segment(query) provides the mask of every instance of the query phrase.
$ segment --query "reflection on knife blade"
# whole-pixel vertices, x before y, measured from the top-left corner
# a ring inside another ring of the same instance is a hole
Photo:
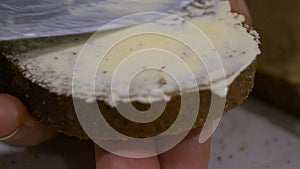
[[[8,1],[0,2],[0,40],[9,40],[23,38],[32,38],[67,35],[84,33],[97,31],[102,26],[114,20],[127,15],[144,12],[154,12],[173,13],[194,1],[195,0],[115,0],[12,0]],[[119,28],[141,23],[148,22],[156,19],[154,14],[154,17],[141,18],[141,17],[126,21],[109,27],[105,27],[105,30]]]

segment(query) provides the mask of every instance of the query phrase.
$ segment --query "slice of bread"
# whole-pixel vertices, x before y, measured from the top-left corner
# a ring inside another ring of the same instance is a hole
[[[59,37],[23,40],[0,42],[0,48],[2,52],[0,64],[7,68],[0,70],[5,75],[9,72],[14,72],[12,76],[0,76],[3,82],[2,88],[21,99],[33,116],[43,123],[67,135],[83,138],[88,138],[80,125],[75,112],[72,97],[87,104],[97,101],[100,110],[105,118],[114,129],[133,137],[150,137],[161,133],[168,129],[176,119],[180,108],[181,94],[176,92],[176,88],[172,88],[173,82],[169,79],[164,77],[164,83],[155,83],[162,91],[166,92],[167,97],[156,96],[156,102],[168,101],[163,114],[157,119],[149,123],[133,123],[121,116],[116,108],[111,102],[110,95],[117,95],[117,101],[121,104],[132,104],[139,110],[147,110],[151,104],[147,101],[153,87],[153,82],[161,82],[163,75],[160,70],[158,75],[142,77],[134,87],[135,95],[130,96],[131,100],[122,99],[122,83],[117,83],[120,87],[112,94],[106,84],[112,83],[103,79],[96,81],[96,100],[89,100],[92,96],[84,80],[79,81],[80,92],[76,94],[72,93],[72,81],[75,61],[83,46],[90,35],[80,35],[68,37]],[[207,5],[195,3],[181,11],[179,15],[184,17],[198,27],[210,40],[215,47],[211,51],[218,51],[223,68],[214,62],[208,65],[196,64],[192,58],[193,53],[186,51],[187,47],[180,46],[177,42],[172,46],[167,37],[154,37],[148,37],[142,41],[132,41],[138,44],[127,43],[117,52],[122,54],[113,56],[123,57],[128,52],[136,51],[156,45],[167,48],[179,56],[191,69],[197,75],[197,86],[191,87],[197,87],[201,96],[197,119],[195,120],[194,127],[202,127],[210,109],[212,93],[220,98],[226,97],[225,112],[239,105],[249,94],[252,89],[256,66],[255,58],[260,53],[256,33],[245,28],[242,23],[245,19],[241,16],[230,12],[230,6],[228,2],[216,1]],[[177,19],[172,21],[168,18],[156,22],[139,25],[119,30],[103,32],[96,36],[96,41],[104,41],[108,38],[127,31],[132,32],[147,27],[170,29],[165,24],[173,24],[174,29],[184,29],[185,22],[178,23]],[[165,59],[161,56],[162,60],[156,61],[166,71],[174,69],[178,74],[182,74],[181,68],[172,66],[175,62],[171,59]],[[191,38],[192,43],[203,47],[205,42],[197,42],[196,32],[186,32]],[[223,91],[229,90],[227,95],[211,89],[214,85],[225,81],[227,86],[218,86]],[[111,60],[111,64],[99,72],[111,77],[111,68],[116,62]],[[186,85],[190,83],[184,74],[179,79],[179,83]],[[206,68],[213,70],[213,75],[206,77],[205,72]],[[186,129],[184,123],[179,131],[175,131],[171,134],[177,134]],[[88,64],[85,70],[96,61],[87,59]],[[199,55],[206,56],[205,49]],[[220,77],[221,72],[225,74],[225,78]],[[114,139],[108,135],[104,139]],[[142,62],[142,66],[147,66],[146,62]],[[98,47],[104,45],[97,42]],[[182,92],[190,93],[188,89]],[[127,68],[130,70],[136,65]]]
[[[253,16],[254,25],[259,31],[261,35],[262,46],[262,56],[258,60],[258,72],[256,80],[256,85],[254,94],[260,98],[280,108],[300,115],[300,33],[299,29],[300,25],[300,3],[298,0],[282,1],[260,0],[248,0],[249,7]]]

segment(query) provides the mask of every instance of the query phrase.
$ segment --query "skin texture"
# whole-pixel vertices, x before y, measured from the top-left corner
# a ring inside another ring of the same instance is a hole
[[[117,156],[109,153],[95,145],[96,163],[96,169],[138,169],[142,167],[146,169],[206,169],[208,165],[210,153],[210,139],[206,143],[200,144],[198,143],[197,139],[201,129],[193,129],[190,133],[182,142],[172,149],[165,153],[155,157],[140,159],[131,159]],[[53,138],[58,134],[47,128],[30,117],[24,105],[16,98],[12,96],[4,94],[0,94],[0,140],[13,145],[22,146],[34,146]],[[233,11],[244,14],[247,20],[246,23],[251,26],[251,19],[245,3],[243,0],[230,0]]]

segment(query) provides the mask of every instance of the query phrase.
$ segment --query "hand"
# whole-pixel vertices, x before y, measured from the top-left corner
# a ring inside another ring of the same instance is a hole
[[[154,157],[142,159],[132,159],[120,157],[109,153],[100,148],[95,145],[96,161],[97,169],[116,169],[120,168],[127,169],[140,169],[138,168],[150,169],[207,169],[210,153],[210,140],[203,144],[199,144],[197,140],[201,129],[193,129],[190,133],[182,142],[171,150],[161,155]],[[14,145],[23,146],[31,146],[36,145],[55,137],[57,133],[47,128],[30,117],[24,105],[16,98],[10,95],[0,94],[0,140]],[[246,18],[246,23],[251,26],[251,17],[244,1],[245,0],[230,0],[233,11],[243,14]]]
[[[37,145],[56,136],[57,133],[47,128],[43,125],[35,120],[31,117],[29,115],[26,109],[22,103],[16,98],[12,96],[4,94],[0,94],[0,141],[4,141],[9,143],[13,145],[22,146],[30,146]]]

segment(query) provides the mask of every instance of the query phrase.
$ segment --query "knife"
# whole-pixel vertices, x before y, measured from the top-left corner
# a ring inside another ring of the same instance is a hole
[[[132,14],[146,12],[154,12],[173,13],[181,9],[194,1],[195,0],[6,0],[1,2],[0,3],[0,40],[8,40],[28,38],[34,38],[78,34],[94,32],[103,26],[118,18]],[[133,19],[120,22],[117,24],[110,24],[103,29],[102,30],[114,29],[147,22],[154,20],[156,18],[150,17],[139,17]]]

